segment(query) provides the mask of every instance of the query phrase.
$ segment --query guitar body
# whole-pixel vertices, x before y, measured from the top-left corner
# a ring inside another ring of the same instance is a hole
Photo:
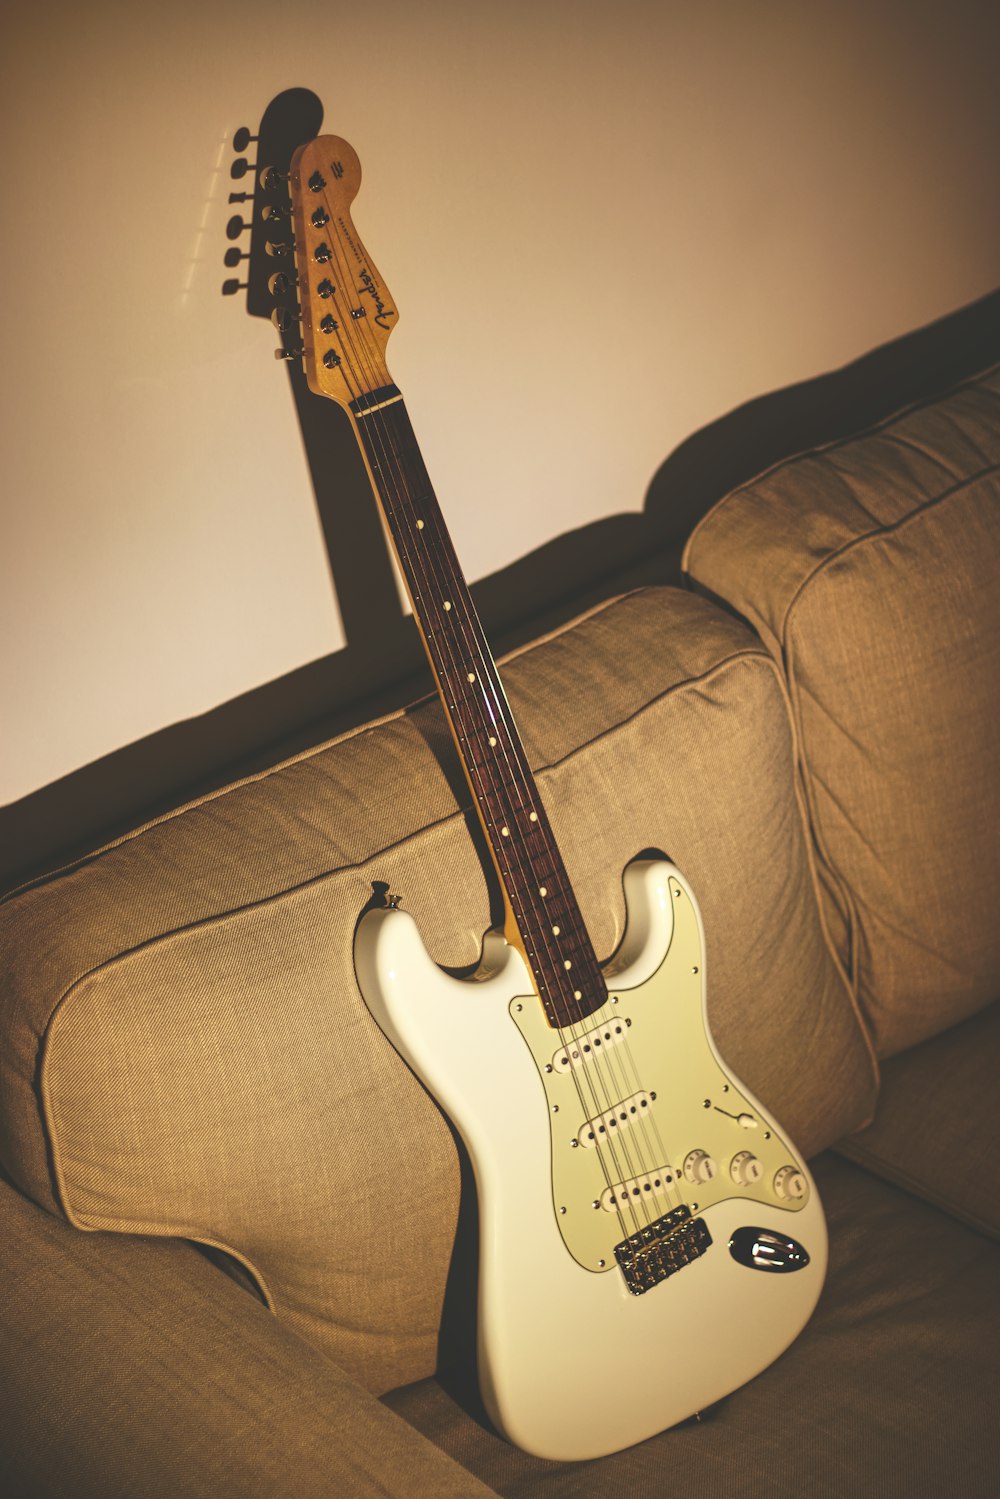
[[[624,875],[628,922],[621,948],[605,969],[609,1003],[573,1028],[555,1030],[546,1019],[522,956],[496,932],[487,936],[480,973],[464,982],[443,973],[428,956],[412,918],[396,908],[370,910],[357,927],[355,961],[361,992],[376,1021],[459,1129],[471,1159],[479,1195],[480,1247],[478,1358],[483,1399],[498,1428],[518,1446],[545,1459],[576,1460],[597,1457],[645,1439],[712,1404],[759,1373],[793,1341],[815,1307],[826,1269],[826,1231],[819,1199],[806,1167],[759,1104],[725,1067],[714,1048],[706,1023],[702,924],[693,893],[677,870],[664,860],[632,864]],[[614,1251],[624,1243],[632,1285]]]

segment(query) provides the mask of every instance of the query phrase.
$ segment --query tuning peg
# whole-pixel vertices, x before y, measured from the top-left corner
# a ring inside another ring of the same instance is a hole
[[[301,313],[296,313],[285,307],[276,307],[271,314],[271,320],[278,332],[285,333],[297,322],[301,321]]]
[[[228,221],[226,227],[226,236],[231,240],[237,239],[241,234],[252,227],[251,223],[242,219],[239,215],[234,215]]]
[[[265,250],[267,254],[273,257],[283,257],[289,254],[293,246],[286,242],[277,242],[267,241],[265,244]]]
[[[259,171],[258,182],[265,191],[272,191],[278,188],[280,184],[289,180],[290,173],[281,171],[271,166],[266,166]]]
[[[249,252],[242,252],[235,246],[227,250],[224,257],[224,264],[229,268],[234,268],[238,266],[241,260],[250,259]]]
[[[279,271],[272,274],[268,280],[268,289],[272,297],[281,296],[298,284],[298,278],[293,272]]]
[[[290,205],[286,204],[270,204],[264,206],[262,210],[262,218],[266,221],[278,221],[290,219],[291,215]]]
[[[235,277],[227,280],[223,283],[222,290],[222,295],[227,296],[235,295],[241,290],[248,289],[249,283],[241,283]]]
[[[258,140],[258,137],[251,134],[248,127],[239,127],[235,132],[233,138],[233,146],[234,150],[240,153],[245,152],[249,144]]]
[[[251,163],[244,157],[239,157],[231,163],[230,174],[234,180],[239,180],[245,177],[248,172],[255,169],[255,163]]]
[[[275,359],[281,361],[291,361],[302,357],[303,351],[302,347],[294,348],[288,348],[282,347],[275,350],[274,355]]]

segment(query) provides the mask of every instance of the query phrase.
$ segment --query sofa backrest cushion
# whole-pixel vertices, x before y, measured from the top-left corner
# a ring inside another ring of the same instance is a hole
[[[459,1165],[453,1138],[439,1111],[378,1030],[359,996],[352,965],[352,931],[377,879],[400,891],[434,959],[452,968],[476,963],[493,900],[465,809],[467,796],[438,707],[432,702],[361,730],[160,819],[0,905],[0,937],[10,957],[0,1020],[0,1126],[4,1163],[29,1193],[84,1228],[179,1236],[221,1246],[251,1269],[273,1308],[375,1392],[430,1374],[435,1361],[459,1197]],[[869,1118],[874,1090],[872,1057],[822,930],[804,819],[794,791],[792,737],[779,672],[746,628],[704,601],[674,589],[629,595],[520,654],[504,673],[510,697],[598,954],[611,954],[623,932],[622,867],[644,848],[665,850],[692,881],[706,920],[711,1023],[722,1055],[808,1153]]]
[[[908,410],[868,432],[784,463],[720,501],[688,542],[684,565],[693,580],[740,611],[761,634],[786,671],[798,738],[800,769],[829,904],[828,916],[881,1055],[892,1055],[972,1013],[1000,995],[1000,759],[996,726],[1000,720],[1000,369],[991,370],[933,403]]]

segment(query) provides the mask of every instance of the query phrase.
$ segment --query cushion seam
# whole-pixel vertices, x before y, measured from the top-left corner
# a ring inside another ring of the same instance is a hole
[[[356,726],[286,758],[260,771],[254,772],[209,791],[159,815],[82,855],[0,894],[0,906],[33,889],[40,888],[161,826],[190,811],[221,799],[245,786],[257,784],[294,765],[304,763],[337,746],[348,743],[365,733],[401,719],[440,698],[433,686],[429,691],[398,708]],[[530,655],[537,649],[567,633],[616,604],[642,594],[656,594],[667,591],[660,587],[645,585],[601,601],[558,627],[500,657],[497,664],[502,667],[510,662]]]
[[[796,587],[784,609],[779,627],[775,633],[784,650],[793,612],[809,585],[834,563],[852,551],[867,543],[893,535],[911,522],[921,518],[938,506],[990,476],[1000,474],[1000,460],[960,480],[945,490],[928,499],[892,523],[880,525],[851,538],[819,560]]]
[[[463,806],[359,860],[318,873],[296,884],[225,911],[217,912],[156,934],[120,952],[109,955],[71,980],[54,1002],[40,1033],[40,1084],[43,1104],[42,1126],[51,1156],[57,1196],[67,1217],[71,1218],[61,1163],[61,1154],[48,1087],[48,1077],[61,1018],[68,1010],[76,994],[89,980],[146,950],[197,931],[222,924],[295,897],[320,884],[360,868],[407,845],[428,832],[467,817],[471,807]],[[578,745],[567,754],[533,770],[533,774],[544,774],[570,763],[586,749],[623,731],[644,712],[684,689],[698,687],[747,659],[760,662],[776,682],[783,697],[783,685],[777,664],[762,645],[751,644],[736,650],[697,676],[675,683],[616,724]],[[801,806],[798,807],[799,822],[808,859],[809,840]],[[787,707],[784,714],[794,754],[794,728]],[[832,950],[821,921],[825,947],[832,957]]]
[[[933,395],[898,408],[882,419],[840,438],[832,439],[828,442],[803,449],[776,461],[721,497],[697,523],[685,544],[681,559],[681,570],[687,575],[690,555],[697,537],[713,516],[732,499],[784,469],[812,456],[830,453],[884,431],[907,416],[942,403],[963,391],[984,383],[988,377],[1000,371],[1000,362],[995,362]]]
[[[856,915],[852,896],[832,866],[816,835],[812,804],[803,771],[803,753],[799,722],[793,703],[791,684],[775,659],[767,653],[784,703],[789,732],[792,767],[792,781],[814,901],[824,945],[844,990],[867,1054],[875,1093],[872,1103],[873,1113],[881,1085],[880,1065],[874,1041],[860,1004],[854,956],[856,949]],[[848,910],[850,950],[846,969],[841,960],[828,925],[817,865],[819,861],[843,895]]]
[[[941,494],[925,502],[891,525],[879,527],[852,539],[820,561],[802,582],[786,609],[778,638],[782,655],[783,673],[787,683],[790,708],[795,728],[797,777],[801,782],[806,802],[809,834],[825,870],[835,888],[840,892],[847,915],[851,996],[854,1010],[872,1055],[876,1076],[880,1071],[873,1037],[861,1006],[859,956],[860,922],[855,897],[833,862],[824,834],[824,824],[818,810],[814,782],[805,748],[793,629],[793,608],[801,602],[808,584],[816,581],[827,567],[853,550],[891,535],[913,521],[917,521],[945,502],[988,475],[1000,472],[1000,464],[995,464],[977,474],[955,484]]]
[[[47,1032],[56,1014],[76,987],[107,967],[172,937],[230,920],[294,896],[324,881],[361,868],[375,859],[394,853],[431,831],[438,829],[457,819],[465,819],[473,809],[471,803],[463,802],[452,811],[357,859],[317,873],[289,886],[224,910],[169,928],[101,960],[72,979],[55,1002],[45,1026]],[[698,686],[745,657],[758,660],[768,668],[774,669],[774,661],[761,645],[741,648],[696,677],[690,677],[665,689],[625,718],[576,746],[565,755],[531,768],[533,776],[540,776],[569,763],[585,750],[627,727],[644,712],[679,691],[691,686]]]
[[[942,1193],[936,1192],[918,1177],[855,1144],[850,1136],[830,1147],[839,1154],[873,1174],[907,1191],[912,1195],[954,1218],[971,1226],[991,1239],[997,1238],[996,1230],[984,1220],[965,1210],[957,1210],[954,1204]]]

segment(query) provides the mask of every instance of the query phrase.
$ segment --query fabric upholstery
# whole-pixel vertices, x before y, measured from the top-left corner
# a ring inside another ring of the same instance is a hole
[[[490,1491],[270,1315],[191,1246],[176,1242],[80,1234],[31,1203],[0,1179],[0,1387],[4,1390],[0,1420],[0,1492],[15,1499],[271,1499],[324,1499],[340,1494],[354,1499],[487,1498]]]
[[[720,501],[691,536],[684,558],[689,577],[747,617],[786,670],[798,736],[802,780],[823,869],[829,919],[881,1056],[891,1056],[973,1013],[1000,993],[1000,756],[996,751],[1000,692],[1000,373],[996,368],[932,404],[907,411],[872,431],[783,464]]]
[[[1000,1074],[1000,1003],[995,1003],[976,1016],[884,1064],[877,1114],[870,1127],[840,1143],[837,1149],[870,1170],[920,1196],[981,1231],[1000,1239],[1000,1152],[997,1129],[990,1116]]]
[[[723,1400],[699,1422],[688,1422],[621,1453],[579,1465],[547,1463],[514,1450],[466,1410],[466,1392],[456,1376],[445,1384],[430,1380],[388,1396],[384,1401],[505,1499],[656,1499],[662,1496],[704,1499],[934,1499],[943,1495],[995,1499],[1000,1477],[1000,1338],[1000,1253],[993,1242],[843,1160],[827,1154],[813,1165],[832,1233],[828,1281],[810,1324],[782,1357],[748,1385]]]
[[[449,1126],[376,1028],[358,994],[352,963],[352,932],[375,879],[401,891],[435,960],[450,967],[475,963],[492,898],[462,804],[466,793],[435,704],[425,704],[195,803],[11,898],[0,910],[10,967],[0,1017],[0,1123],[4,1161],[28,1193],[82,1227],[178,1236],[220,1245],[249,1266],[273,1310],[375,1392],[433,1371],[458,1206],[459,1166]],[[504,678],[598,953],[609,954],[623,933],[622,867],[643,848],[658,847],[672,855],[697,889],[706,922],[711,1023],[722,1054],[809,1153],[869,1118],[875,1089],[872,1059],[822,931],[801,811],[793,793],[791,732],[778,671],[748,630],[701,599],[668,589],[631,595],[518,655]]]

